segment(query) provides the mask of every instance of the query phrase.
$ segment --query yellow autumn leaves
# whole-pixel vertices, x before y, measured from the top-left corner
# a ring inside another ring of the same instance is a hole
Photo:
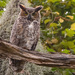
[[[47,38],[46,43],[50,44],[54,44],[58,43],[58,39],[54,38],[53,38],[50,42]]]
[[[75,30],[75,23],[74,23],[72,24],[71,25],[71,30]],[[74,19],[74,17],[69,15],[65,16],[69,18],[72,20]]]
[[[71,26],[71,30],[75,30],[75,24],[74,22]],[[72,20],[75,18],[73,16],[67,15],[66,17],[70,18]],[[64,21],[61,17],[59,20],[60,23],[63,23]]]
[[[65,16],[69,18],[72,20],[74,19],[74,17],[70,15]],[[61,17],[59,20],[60,23],[63,23],[64,21]]]
[[[70,18],[72,21],[74,17],[73,16],[67,15],[66,17]]]
[[[64,21],[61,17],[59,20],[60,23],[63,23]]]
[[[75,30],[75,24],[74,22],[71,26],[71,30]]]

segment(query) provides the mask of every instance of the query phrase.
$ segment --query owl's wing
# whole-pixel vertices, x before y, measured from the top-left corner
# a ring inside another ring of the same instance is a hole
[[[34,51],[38,42],[38,38],[33,44],[31,48],[31,51]]]
[[[23,25],[17,21],[19,20],[16,20],[12,28],[11,34],[10,37],[10,41],[12,44],[19,45],[19,43],[21,38],[20,35],[21,37],[20,33],[22,29],[22,28],[19,27]]]
[[[17,20],[16,20],[12,28],[12,29],[10,37],[10,42],[16,45],[17,45],[18,40],[17,37],[17,31],[16,30],[17,26],[16,28],[17,22]]]
[[[33,39],[34,43],[32,45],[31,50],[34,51],[38,42],[38,41],[40,37],[40,23],[36,21],[34,21],[34,25],[35,35],[36,37],[34,41]]]

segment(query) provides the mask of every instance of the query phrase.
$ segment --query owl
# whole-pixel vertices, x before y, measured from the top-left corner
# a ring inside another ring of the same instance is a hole
[[[20,11],[19,15],[12,28],[11,34],[10,37],[10,41],[11,43],[23,48],[29,50],[34,51],[36,47],[38,40],[40,36],[40,17],[41,19],[40,11],[43,7],[42,6],[38,6],[34,8],[32,7],[26,7],[22,4],[18,5],[20,6]],[[10,65],[13,70],[17,72],[21,72],[26,61],[13,59],[10,59]]]

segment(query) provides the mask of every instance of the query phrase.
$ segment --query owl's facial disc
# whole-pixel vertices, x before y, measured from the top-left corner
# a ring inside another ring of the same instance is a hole
[[[21,13],[20,14],[21,16],[25,16],[27,19],[28,20],[32,21],[38,19],[39,19],[40,15],[40,12],[39,12],[43,7],[42,6],[38,6],[34,8],[32,7],[25,7],[25,6],[21,4],[19,5],[21,9]]]

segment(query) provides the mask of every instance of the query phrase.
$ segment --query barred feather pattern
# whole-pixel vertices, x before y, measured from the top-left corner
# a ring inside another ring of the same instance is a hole
[[[17,20],[16,20],[14,24],[11,32],[10,41],[11,43],[23,48],[27,49],[28,50],[35,50],[38,40],[40,36],[40,21],[38,20],[31,21],[26,19],[28,18],[21,16],[19,16]],[[25,63],[26,63],[26,61],[20,60],[10,59],[10,66],[12,70],[17,72],[21,72],[23,68]]]
[[[24,17],[21,16],[19,17],[18,18],[14,24],[12,29],[10,38],[10,42],[23,48],[27,48],[29,50],[33,50],[31,49],[33,45],[34,44],[38,41],[38,40],[40,36],[40,22],[37,20],[32,21],[28,20]],[[35,50],[35,49],[36,48],[32,49]]]

